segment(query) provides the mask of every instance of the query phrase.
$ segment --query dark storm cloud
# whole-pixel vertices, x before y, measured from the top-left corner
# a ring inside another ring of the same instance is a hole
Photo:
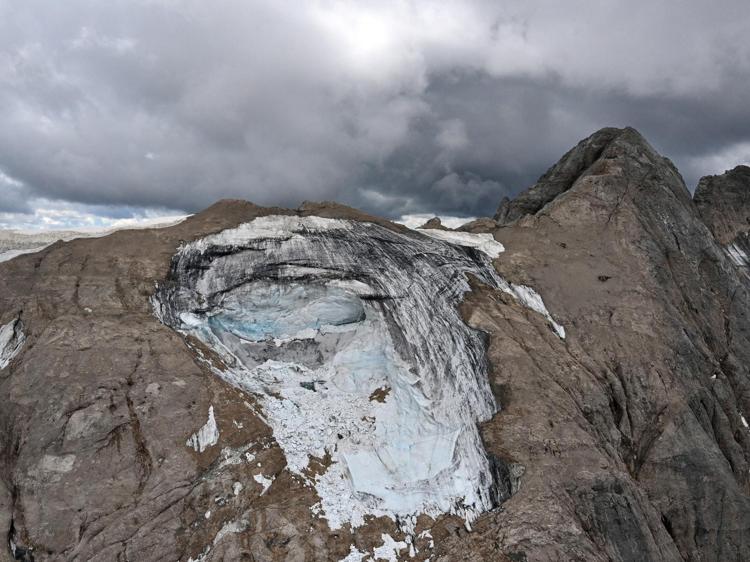
[[[744,96],[750,89],[750,16],[743,0],[714,4],[698,1],[589,3],[540,1],[497,2],[320,2],[297,5],[275,2],[165,0],[94,3],[87,1],[0,0],[0,213],[24,212],[54,200],[98,208],[102,214],[133,213],[146,206],[195,211],[222,197],[242,197],[261,204],[296,205],[306,199],[334,199],[386,215],[425,212],[471,215],[489,215],[503,195],[513,195],[530,184],[574,143],[603,125],[636,126],[681,169],[690,188],[703,173],[715,173],[750,158],[750,110]]]

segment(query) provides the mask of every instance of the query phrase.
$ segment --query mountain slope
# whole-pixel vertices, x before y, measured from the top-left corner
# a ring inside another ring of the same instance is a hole
[[[748,559],[749,496],[748,457],[750,436],[742,414],[750,409],[748,290],[746,281],[703,223],[677,171],[631,128],[611,137],[596,159],[573,179],[564,173],[567,189],[534,213],[519,217],[513,226],[500,229],[496,236],[508,250],[498,264],[501,274],[535,285],[568,331],[565,368],[540,366],[538,360],[523,372],[555,396],[543,399],[584,439],[585,449],[597,453],[595,462],[581,463],[581,441],[557,445],[559,456],[548,453],[522,462],[538,469],[547,494],[549,481],[560,481],[555,502],[570,506],[563,518],[550,523],[571,530],[571,541],[582,531],[606,553],[605,559],[625,560],[650,559],[727,560]],[[562,430],[549,427],[538,438],[560,443]],[[531,393],[517,407],[534,411],[538,401]],[[558,164],[539,183],[557,181]],[[530,356],[542,348],[523,343]],[[516,442],[518,454],[529,448],[528,443]],[[589,142],[583,141],[576,150],[588,151]],[[511,424],[524,425],[529,416]]]
[[[581,142],[531,188],[485,226],[492,236],[444,231],[420,233],[333,203],[307,204],[298,210],[266,209],[243,202],[222,202],[176,226],[62,243],[0,264],[0,322],[6,366],[0,369],[0,525],[10,540],[0,559],[69,560],[407,560],[594,561],[689,560],[750,560],[750,372],[749,278],[727,249],[743,232],[742,221],[715,210],[745,188],[713,179],[710,194],[692,200],[677,170],[633,129],[606,129]],[[358,505],[361,521],[341,515]],[[336,519],[335,497],[346,498]]]

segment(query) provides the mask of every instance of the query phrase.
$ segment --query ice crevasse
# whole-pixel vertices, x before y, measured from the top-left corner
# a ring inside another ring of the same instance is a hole
[[[469,288],[467,273],[486,284],[514,295],[521,303],[544,315],[561,338],[564,334],[533,289],[506,283],[490,263],[503,247],[489,238],[435,238],[414,232],[399,232],[371,223],[314,217],[268,216],[182,246],[173,260],[170,275],[154,296],[155,312],[164,323],[183,333],[193,335],[217,352],[228,366],[216,374],[259,399],[265,419],[286,456],[288,469],[313,484],[321,500],[317,509],[332,528],[363,525],[366,516],[388,516],[407,526],[419,514],[455,513],[470,521],[492,507],[497,498],[490,465],[476,423],[490,419],[498,409],[489,386],[484,335],[464,324],[457,307]],[[330,454],[331,464],[321,476],[304,471],[312,457],[322,458]]]

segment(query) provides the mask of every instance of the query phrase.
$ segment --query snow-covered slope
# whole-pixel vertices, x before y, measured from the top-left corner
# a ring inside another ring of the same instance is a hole
[[[269,216],[183,246],[173,261],[170,280],[156,292],[156,313],[166,324],[201,340],[220,355],[227,366],[216,374],[260,399],[264,415],[287,458],[288,469],[315,486],[321,501],[318,510],[332,528],[363,525],[366,516],[390,516],[408,530],[417,514],[458,513],[469,522],[496,503],[492,472],[476,426],[492,417],[497,407],[488,383],[484,336],[463,323],[457,308],[468,288],[467,273],[537,309],[539,304],[524,290],[512,286],[497,275],[490,261],[503,247],[484,238],[453,240],[462,246],[419,234],[398,233],[375,224],[315,217]],[[329,465],[324,474],[313,475],[307,468],[312,456]]]

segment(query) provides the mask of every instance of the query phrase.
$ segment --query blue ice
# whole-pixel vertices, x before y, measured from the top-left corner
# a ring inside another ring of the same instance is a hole
[[[277,283],[257,282],[243,290],[234,291],[221,302],[220,312],[210,317],[209,324],[215,333],[226,331],[246,340],[253,341],[262,341],[275,338],[293,338],[309,330],[316,331],[325,326],[339,326],[359,322],[366,318],[362,300],[355,295],[338,288],[321,285],[302,285],[294,283]]]

